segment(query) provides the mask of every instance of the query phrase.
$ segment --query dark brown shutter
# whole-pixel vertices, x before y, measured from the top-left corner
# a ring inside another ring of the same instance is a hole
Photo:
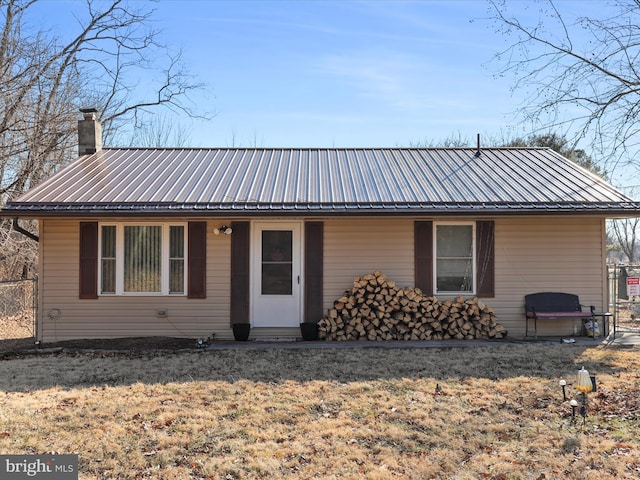
[[[231,240],[231,307],[230,311],[231,319],[231,324],[244,323],[250,323],[249,314],[249,293],[250,279],[249,275],[250,239],[250,226],[249,222],[233,222],[231,225],[232,229]]]
[[[305,225],[305,289],[304,322],[311,323],[316,323],[323,317],[323,222],[315,222],[305,222]]]
[[[477,273],[476,285],[478,297],[490,298],[495,296],[495,260],[494,221],[477,221],[476,225]]]
[[[98,222],[80,222],[79,240],[80,242],[80,260],[79,283],[79,299],[94,299],[98,298]]]
[[[433,295],[433,221],[416,221],[414,224],[414,251],[415,279],[416,287],[420,288],[425,295]]]
[[[206,298],[206,236],[207,222],[188,222],[188,258],[187,265],[188,271],[187,275],[188,281],[188,298],[193,299],[202,299]]]

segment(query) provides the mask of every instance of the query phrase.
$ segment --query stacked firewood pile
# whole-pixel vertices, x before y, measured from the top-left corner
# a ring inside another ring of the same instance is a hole
[[[451,339],[500,339],[507,335],[506,329],[498,323],[494,311],[476,297],[465,299],[459,295],[453,300],[441,301],[433,296],[425,296],[419,288],[399,287],[379,271],[355,279],[351,290],[346,290],[341,298],[337,299],[324,317],[318,323],[319,337],[328,340],[428,340]]]

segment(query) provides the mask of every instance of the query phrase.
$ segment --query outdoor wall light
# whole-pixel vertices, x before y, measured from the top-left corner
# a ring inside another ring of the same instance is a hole
[[[215,227],[213,231],[215,235],[219,235],[221,233],[228,235],[230,235],[232,233],[232,229],[231,227],[226,225],[222,225],[221,227],[216,228]]]

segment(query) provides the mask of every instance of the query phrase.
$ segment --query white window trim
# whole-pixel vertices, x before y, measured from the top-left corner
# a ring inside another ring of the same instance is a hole
[[[476,295],[477,289],[476,281],[477,273],[477,257],[476,234],[476,221],[439,221],[437,222],[433,222],[433,232],[432,236],[433,240],[433,289],[435,295]],[[437,231],[438,226],[442,226],[443,225],[449,225],[472,226],[472,287],[471,291],[442,291],[438,290],[437,273],[437,244],[438,240]]]
[[[98,262],[99,268],[98,276],[99,296],[187,296],[188,276],[187,264],[188,256],[188,224],[185,222],[100,222],[98,226],[98,246],[99,258]],[[124,226],[158,226],[162,227],[161,279],[161,292],[124,292]],[[102,226],[114,226],[116,230],[116,293],[107,292],[107,293],[102,292]],[[184,244],[183,261],[184,263],[183,293],[169,293],[169,286],[170,256],[170,226],[183,226]]]

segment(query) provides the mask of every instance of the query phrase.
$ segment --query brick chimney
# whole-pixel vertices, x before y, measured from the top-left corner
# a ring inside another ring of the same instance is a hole
[[[102,127],[97,117],[97,109],[93,108],[79,109],[83,115],[83,119],[78,121],[78,150],[79,156],[93,154],[102,149]]]

